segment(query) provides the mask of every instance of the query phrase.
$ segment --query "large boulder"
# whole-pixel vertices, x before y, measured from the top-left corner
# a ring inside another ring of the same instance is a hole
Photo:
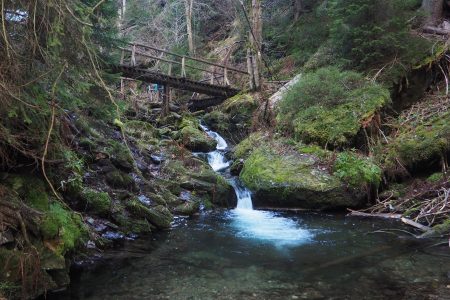
[[[337,177],[331,174],[326,167],[321,166],[317,157],[310,154],[303,154],[296,151],[284,149],[278,151],[276,147],[270,147],[266,145],[260,147],[253,151],[245,162],[240,178],[253,192],[253,203],[255,207],[290,207],[314,209],[331,209],[360,206],[364,204],[365,195],[360,188],[352,188],[345,184]]]
[[[189,150],[196,152],[208,152],[216,150],[217,143],[214,139],[210,138],[207,134],[200,129],[198,121],[195,119],[186,117],[181,120],[179,127],[178,141],[182,144]]]

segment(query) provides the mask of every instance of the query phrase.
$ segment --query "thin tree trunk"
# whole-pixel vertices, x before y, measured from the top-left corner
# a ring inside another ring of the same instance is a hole
[[[262,43],[263,39],[262,32],[262,15],[261,0],[252,0],[251,17],[251,22],[252,26],[249,39],[250,38],[252,49],[256,54],[255,56],[255,60],[253,63],[253,71],[254,77],[255,89],[260,89],[260,78],[261,74],[260,73],[262,62]]]
[[[422,9],[429,15],[427,23],[429,25],[435,25],[439,24],[443,16],[444,2],[444,0],[423,0],[422,3]]]
[[[187,29],[188,41],[189,51],[191,56],[195,56],[195,50],[193,33],[192,22],[193,2],[195,0],[185,0],[185,5],[186,25]]]
[[[303,11],[303,0],[293,0],[294,17],[294,21],[298,21],[299,18]]]

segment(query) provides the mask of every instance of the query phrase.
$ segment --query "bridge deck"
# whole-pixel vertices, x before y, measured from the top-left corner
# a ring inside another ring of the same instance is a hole
[[[189,91],[212,96],[228,98],[238,94],[240,90],[227,86],[214,85],[208,83],[191,80],[183,77],[171,76],[135,67],[124,65],[113,66],[113,71],[121,73],[126,77],[146,82],[170,86],[172,88]]]

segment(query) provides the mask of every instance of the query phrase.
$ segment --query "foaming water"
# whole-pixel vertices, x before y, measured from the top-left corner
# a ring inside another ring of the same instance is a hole
[[[296,246],[312,242],[313,234],[308,230],[300,228],[299,224],[292,219],[278,216],[273,212],[247,209],[241,209],[237,208],[230,213],[231,219],[231,226],[236,230],[236,234],[238,237],[271,243],[277,247]]]
[[[214,171],[216,171],[216,172],[224,170],[230,166],[230,162],[226,161],[224,156],[221,152],[217,151],[213,151],[213,152],[208,153],[208,162]]]

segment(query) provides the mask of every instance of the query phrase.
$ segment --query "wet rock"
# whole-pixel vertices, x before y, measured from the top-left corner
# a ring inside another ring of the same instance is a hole
[[[169,228],[173,219],[172,215],[168,209],[161,205],[154,207],[149,208],[144,205],[137,199],[132,199],[126,204],[127,210],[131,212],[135,216],[147,219],[149,222],[157,227],[162,229]]]
[[[151,155],[150,156],[150,157],[153,163],[157,164],[161,164],[162,163],[166,160],[164,156],[163,155],[159,155],[153,154]]]
[[[111,187],[118,188],[124,188],[126,189],[131,188],[134,186],[134,182],[131,176],[125,173],[118,170],[113,170],[115,171],[109,172],[106,176],[106,181]]]
[[[217,146],[217,142],[208,136],[204,132],[197,128],[190,126],[186,126],[180,130],[179,136],[178,140],[188,149],[192,151],[201,152],[209,152],[215,150],[216,146]]]
[[[192,215],[198,212],[200,207],[200,203],[197,201],[186,201],[185,203],[178,205],[180,206],[175,207],[174,211],[179,214],[186,215]]]
[[[83,190],[81,195],[81,199],[86,209],[87,210],[100,215],[106,215],[109,213],[111,205],[111,199],[108,194],[109,193],[104,192],[100,192],[92,189],[87,188]]]
[[[239,160],[234,161],[230,168],[230,173],[234,176],[239,176],[244,166],[244,161],[243,159],[239,159]]]

